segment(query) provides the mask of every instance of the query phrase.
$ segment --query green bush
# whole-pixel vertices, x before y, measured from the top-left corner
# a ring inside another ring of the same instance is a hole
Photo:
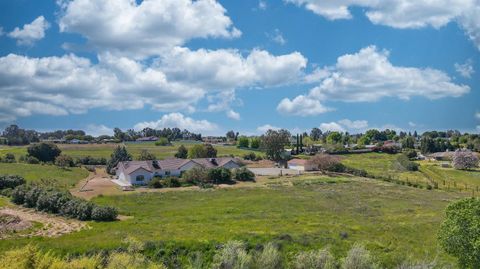
[[[230,170],[222,167],[218,168],[212,168],[208,170],[208,182],[217,184],[228,183],[232,183],[232,175]]]
[[[106,206],[106,207],[95,206],[92,210],[91,215],[91,219],[97,221],[114,221],[117,217],[118,213],[116,209],[116,208]]]
[[[165,137],[160,137],[155,143],[156,146],[166,146],[170,144],[169,140]]]
[[[418,171],[419,167],[419,164],[412,161],[410,161],[408,157],[402,154],[398,156],[396,161],[397,165],[400,169],[401,170],[414,171]]]
[[[251,171],[245,167],[241,167],[234,170],[233,175],[234,173],[234,179],[238,181],[255,181],[255,174]]]
[[[6,153],[5,157],[1,159],[1,162],[6,163],[14,163],[16,162],[15,155],[11,153]]]
[[[162,185],[165,187],[172,188],[176,188],[181,186],[181,184],[177,177],[168,177],[163,180]]]
[[[163,180],[159,177],[156,176],[152,178],[148,184],[149,187],[152,188],[162,188],[163,186],[161,180]]]
[[[0,190],[2,189],[6,189],[8,188],[13,189],[18,186],[25,184],[26,180],[22,177],[14,175],[3,175],[5,176],[0,176]]]
[[[409,159],[413,159],[417,157],[417,152],[413,149],[407,149],[402,153]]]
[[[14,189],[11,195],[11,200],[13,203],[27,207],[34,208],[37,210],[83,220],[110,221],[116,219],[117,213],[116,209],[109,207],[98,206],[90,202],[73,197],[69,192],[61,192],[54,190],[49,190],[34,186],[20,185]]]

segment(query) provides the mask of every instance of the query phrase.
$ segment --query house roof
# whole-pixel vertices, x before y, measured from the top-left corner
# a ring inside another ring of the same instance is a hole
[[[293,160],[289,160],[288,163],[290,165],[305,165],[307,162],[307,160],[303,159],[291,159]]]
[[[193,162],[203,167],[208,168],[221,167],[232,161],[237,163],[236,159],[232,158],[210,158],[188,159],[171,158],[169,159],[161,160],[157,160],[155,166],[154,161],[132,161],[120,162],[117,167],[122,170],[124,170],[126,174],[130,174],[135,171],[141,168],[149,172],[154,172],[158,170],[175,170],[179,169],[183,166],[190,162]]]

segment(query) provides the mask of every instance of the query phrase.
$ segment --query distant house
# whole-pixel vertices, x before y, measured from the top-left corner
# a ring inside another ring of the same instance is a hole
[[[293,159],[288,161],[288,168],[300,171],[313,171],[315,170],[315,166],[308,161],[309,160],[301,159]]]
[[[385,141],[383,145],[383,146],[390,147],[396,147],[401,149],[402,148],[402,144],[398,142],[391,140],[387,140],[389,141]]]
[[[196,167],[212,168],[223,167],[229,169],[238,168],[241,166],[235,158],[214,158],[192,159],[182,159],[172,158],[172,159],[149,161],[133,161],[121,162],[117,165],[116,174],[118,180],[124,182],[134,185],[145,185],[155,176],[161,177],[170,176],[181,176],[183,172]]]
[[[151,136],[147,137],[143,137],[136,139],[136,142],[154,142],[158,140],[159,138],[154,136]]]
[[[205,143],[212,144],[222,143],[226,141],[226,139],[227,138],[223,137],[207,136],[206,137],[202,137],[202,141]]]
[[[454,152],[451,152],[447,151],[445,152],[438,152],[427,155],[427,159],[430,160],[443,161],[447,161],[452,159],[454,154]]]

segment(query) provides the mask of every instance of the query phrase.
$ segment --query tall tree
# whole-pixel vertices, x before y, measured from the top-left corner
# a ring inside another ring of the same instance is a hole
[[[314,129],[313,127],[310,133],[310,137],[315,141],[317,141],[321,138],[322,134],[322,131],[318,128],[315,127]]]
[[[177,151],[177,153],[175,153],[175,157],[177,158],[186,159],[188,156],[188,151],[184,145],[180,145]]]
[[[285,146],[289,144],[291,135],[287,130],[282,129],[277,131],[275,130],[268,130],[261,138],[261,147],[266,153],[267,158],[274,161],[278,162],[284,160],[283,154]]]
[[[114,169],[118,164],[119,162],[126,161],[130,161],[132,160],[132,156],[128,153],[127,149],[123,146],[117,146],[114,150],[109,161],[107,163],[106,169],[108,173],[113,174],[114,174]]]

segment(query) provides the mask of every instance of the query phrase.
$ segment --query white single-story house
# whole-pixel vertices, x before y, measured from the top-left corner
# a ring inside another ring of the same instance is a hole
[[[182,175],[183,172],[195,167],[213,168],[217,167],[221,167],[229,169],[237,168],[241,167],[239,163],[235,158],[213,158],[191,159],[184,159],[172,158],[172,159],[148,161],[131,161],[121,162],[117,165],[116,174],[118,180],[129,183],[133,185],[145,185],[155,176],[163,177],[168,176],[174,176],[178,177]]]
[[[313,171],[315,170],[315,166],[308,161],[309,160],[301,159],[292,159],[288,161],[288,168],[300,171]]]

